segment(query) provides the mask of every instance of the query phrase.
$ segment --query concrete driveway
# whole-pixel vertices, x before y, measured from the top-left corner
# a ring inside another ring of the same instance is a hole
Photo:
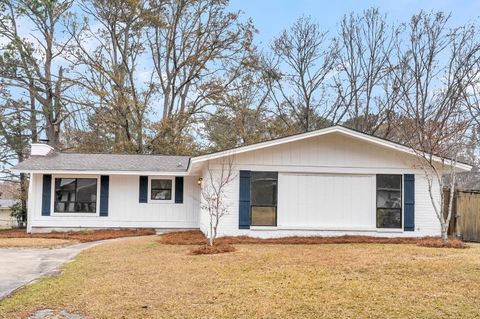
[[[47,275],[54,274],[63,263],[74,258],[79,253],[83,250],[91,247],[101,242],[92,242],[72,245],[66,247],[50,249],[46,248],[30,248],[26,249],[16,248],[8,248],[0,249],[0,299],[4,298],[17,289],[37,279],[42,276]]]

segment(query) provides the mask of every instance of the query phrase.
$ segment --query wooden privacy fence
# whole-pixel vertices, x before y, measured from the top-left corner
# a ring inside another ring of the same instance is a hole
[[[465,241],[480,242],[480,191],[456,191],[453,204],[452,213],[452,217],[449,230],[449,234],[457,237]],[[448,200],[449,190],[445,190],[445,205],[448,205]],[[444,212],[447,212],[446,208]]]

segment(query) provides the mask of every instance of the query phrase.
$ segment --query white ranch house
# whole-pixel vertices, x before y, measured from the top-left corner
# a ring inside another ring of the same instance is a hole
[[[440,225],[431,202],[424,173],[413,150],[401,145],[339,126],[328,128],[197,157],[148,155],[94,154],[60,153],[43,144],[33,144],[31,157],[14,168],[14,172],[30,173],[28,208],[28,232],[39,232],[91,228],[118,228],[197,229],[207,233],[209,220],[208,214],[202,211],[201,189],[209,177],[208,170],[219,170],[221,161],[227,158],[233,158],[234,180],[226,186],[225,199],[228,204],[228,214],[220,222],[219,235],[247,235],[256,237],[365,235],[370,236],[440,236]],[[436,158],[440,166],[448,169],[454,164],[457,171],[469,171],[471,166],[461,163],[452,164],[447,160]]]

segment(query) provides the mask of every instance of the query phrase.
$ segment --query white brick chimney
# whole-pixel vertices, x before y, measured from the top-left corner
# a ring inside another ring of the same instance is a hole
[[[45,156],[49,154],[50,152],[54,151],[54,148],[46,144],[37,143],[33,143],[32,145],[31,143],[31,155],[34,156]]]

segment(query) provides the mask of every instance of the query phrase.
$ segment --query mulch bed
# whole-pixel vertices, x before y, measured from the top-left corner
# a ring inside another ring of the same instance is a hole
[[[219,243],[212,246],[210,246],[206,244],[200,246],[196,248],[191,251],[191,254],[196,255],[200,255],[217,254],[231,252],[235,251],[235,247],[231,245],[223,243]]]
[[[418,246],[434,248],[451,248],[462,249],[469,248],[469,246],[465,243],[458,239],[452,238],[451,238],[447,241],[442,240],[441,238],[431,237],[426,237],[424,238],[420,238],[417,243]]]
[[[165,233],[160,236],[159,241],[160,243],[172,245],[199,245],[206,244],[207,240],[205,236],[201,231],[194,230],[192,231],[182,231]]]
[[[155,230],[149,228],[147,229],[109,229],[93,230],[75,231],[61,232],[39,233],[29,234],[23,229],[18,229],[4,230],[0,231],[0,238],[47,238],[71,240],[75,240],[81,242],[88,242],[109,239],[124,237],[155,235]]]
[[[466,248],[469,246],[457,239],[450,239],[445,243],[439,238],[434,237],[414,238],[394,238],[363,236],[349,236],[327,237],[314,236],[308,237],[295,236],[291,237],[275,238],[264,239],[245,236],[229,236],[219,238],[215,241],[219,245],[224,244],[228,245],[239,244],[277,244],[288,245],[301,244],[305,245],[314,244],[341,244],[364,243],[387,244],[415,244],[426,247],[447,248]],[[185,231],[181,232],[172,232],[161,235],[159,239],[160,243],[172,245],[204,245],[207,240],[204,234],[199,231]]]

